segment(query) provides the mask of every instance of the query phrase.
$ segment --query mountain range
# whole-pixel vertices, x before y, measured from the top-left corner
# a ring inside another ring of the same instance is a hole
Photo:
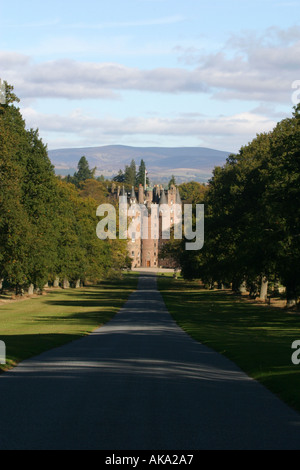
[[[135,160],[137,167],[139,166],[141,159],[143,159],[147,168],[150,180],[153,184],[164,183],[168,182],[173,174],[178,183],[192,181],[207,182],[212,175],[213,170],[215,166],[223,166],[231,152],[217,150],[201,147],[134,147],[118,145],[108,145],[110,146],[79,148],[71,148],[52,150],[48,152],[51,161],[55,168],[57,174],[63,175],[72,174],[76,171],[78,162],[82,156],[86,157],[91,168],[97,168],[96,175],[98,176],[102,175],[107,178],[111,178],[118,174],[120,169],[124,171],[126,165],[130,165],[131,161]]]

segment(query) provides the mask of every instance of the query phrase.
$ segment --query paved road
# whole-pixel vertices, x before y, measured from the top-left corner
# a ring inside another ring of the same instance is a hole
[[[155,276],[141,274],[138,292],[133,294],[121,312],[109,323],[89,336],[26,361],[7,373],[0,376],[0,449],[57,449],[140,450],[263,449],[300,449],[300,415],[290,409],[260,385],[246,376],[228,360],[193,340],[173,322],[156,287]]]

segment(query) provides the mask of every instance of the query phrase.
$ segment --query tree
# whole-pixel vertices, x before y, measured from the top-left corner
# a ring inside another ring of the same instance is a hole
[[[120,168],[118,175],[116,175],[113,179],[113,181],[121,183],[124,183],[125,181],[125,175],[121,169]]]
[[[295,305],[300,293],[300,236],[299,232],[300,220],[300,105],[294,111],[293,117],[279,122],[271,132],[260,134],[247,145],[241,148],[237,155],[231,155],[224,166],[215,168],[205,199],[205,245],[201,253],[190,253],[182,262],[184,277],[197,277],[219,282],[229,282],[237,291],[244,281],[248,289],[255,295],[261,289],[261,296],[266,296],[267,281],[275,282],[280,281],[286,288],[287,306]]]
[[[185,183],[184,183],[179,186],[179,190],[181,198],[185,203],[196,204],[200,204],[204,202],[204,200],[205,196],[209,189],[210,188],[206,185],[193,181]]]
[[[145,183],[145,175],[146,177],[146,185],[149,185],[149,179],[147,175],[147,172],[146,165],[143,159],[142,158],[140,164],[136,177],[136,184],[137,188],[140,184],[144,187]]]
[[[25,129],[25,123],[18,108],[14,107],[15,96],[12,92],[13,88],[7,85],[6,90],[6,103],[0,107],[0,170],[1,188],[0,192],[1,220],[1,263],[0,272],[17,291],[33,283],[38,287],[45,283],[53,260],[53,246],[51,226],[51,208],[55,207],[55,202],[48,204],[50,198],[55,198],[56,181],[53,168],[48,158],[46,148],[40,139],[37,131]]]
[[[71,183],[72,181],[75,186],[79,187],[81,183],[85,181],[90,179],[94,179],[96,170],[96,166],[93,170],[90,169],[89,164],[85,156],[83,156],[79,161],[78,166],[78,170],[71,179]]]
[[[0,281],[5,280],[5,284],[15,288],[17,293],[29,287],[42,289],[47,281],[53,281],[58,278],[70,280],[74,285],[87,279],[98,281],[109,275],[120,273],[122,268],[127,265],[127,251],[126,240],[113,244],[99,240],[96,235],[97,218],[96,213],[97,206],[106,200],[108,193],[104,184],[94,179],[85,179],[95,174],[88,167],[85,157],[78,163],[77,187],[57,177],[47,154],[47,148],[39,137],[38,130],[26,130],[24,121],[19,110],[14,104],[15,96],[12,92],[13,88],[6,86],[6,104],[0,104]]]
[[[132,160],[130,166],[127,165],[125,168],[124,179],[124,183],[132,187],[133,186],[135,186],[136,182],[137,173],[136,172],[136,164],[134,160]]]
[[[174,175],[172,175],[170,182],[169,180],[168,188],[170,189],[172,185],[175,186],[176,186],[176,179]]]

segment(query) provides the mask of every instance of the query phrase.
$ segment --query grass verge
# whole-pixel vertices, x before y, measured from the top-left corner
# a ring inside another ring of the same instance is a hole
[[[90,333],[110,320],[120,309],[137,286],[138,275],[133,274],[127,274],[120,280],[103,282],[100,286],[89,287],[76,290],[72,289],[62,290],[52,290],[45,295],[23,301],[4,304],[0,307],[0,339],[6,343],[6,365],[0,365],[0,373],[14,366],[21,361],[63,344],[77,339]]]
[[[291,347],[294,340],[300,340],[300,314],[290,314],[281,309],[265,306],[253,305],[228,292],[201,290],[196,282],[188,282],[162,277],[158,277],[158,286],[164,298],[167,308],[175,320],[190,336],[232,360],[247,374],[260,382],[293,408],[300,411],[300,366],[293,365],[291,358],[293,351]]]

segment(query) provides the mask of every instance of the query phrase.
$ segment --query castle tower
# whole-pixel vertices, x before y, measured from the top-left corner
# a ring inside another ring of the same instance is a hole
[[[146,196],[145,194],[146,199],[146,203],[147,207],[150,207],[153,201],[153,190],[152,188],[148,188],[146,192]]]
[[[152,239],[151,226],[151,216],[149,213],[148,218],[148,225],[147,229],[148,233],[148,239],[141,239],[141,266],[145,268],[154,268],[158,267],[158,251],[159,247],[158,240]]]
[[[138,200],[139,204],[144,204],[144,189],[142,184],[139,185],[138,194]]]

